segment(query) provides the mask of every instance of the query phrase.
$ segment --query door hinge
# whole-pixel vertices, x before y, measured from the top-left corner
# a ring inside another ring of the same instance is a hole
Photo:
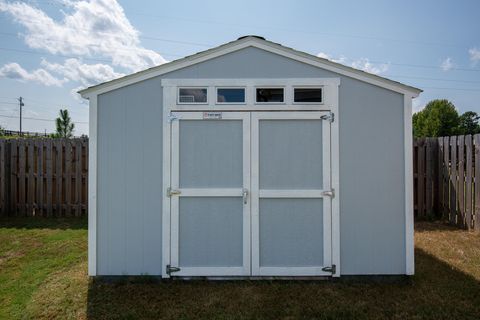
[[[320,194],[323,196],[326,196],[334,198],[335,197],[335,193],[334,189],[330,189],[332,190],[324,191]]]
[[[166,272],[169,276],[170,275],[172,274],[170,273],[179,272],[181,269],[177,267],[173,267],[169,264],[167,265],[166,266]]]
[[[328,272],[332,273],[332,275],[336,273],[336,265],[334,264],[330,267],[326,267],[322,268],[322,271]]]
[[[167,197],[171,197],[172,195],[176,195],[181,194],[181,191],[179,190],[173,189],[170,187],[168,187],[167,190]]]
[[[327,120],[331,123],[334,122],[335,117],[333,112],[329,112],[329,114],[328,115],[324,115],[319,118],[323,120]]]

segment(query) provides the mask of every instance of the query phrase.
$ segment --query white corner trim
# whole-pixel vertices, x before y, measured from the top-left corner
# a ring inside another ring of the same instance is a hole
[[[413,275],[415,271],[414,262],[414,237],[413,188],[413,153],[412,112],[412,96],[404,95],[404,122],[405,164],[405,238],[406,260],[406,275]]]
[[[255,38],[246,38],[235,41],[174,61],[130,75],[78,91],[85,98],[92,93],[99,94],[103,93],[154,77],[199,63],[233,52],[249,47],[254,47],[292,59],[346,76],[404,94],[417,97],[421,90],[384,78],[368,73],[324,59],[318,58],[312,55],[305,53],[268,41]]]
[[[171,131],[170,110],[169,106],[173,103],[175,103],[176,97],[176,91],[174,87],[163,87],[163,114],[162,125],[163,131],[162,170],[162,176],[163,178],[161,194],[162,200],[162,208],[161,212],[162,220],[162,267],[161,274],[163,278],[167,278],[171,277],[166,272],[166,267],[170,264],[171,254],[171,248],[170,244],[171,238],[170,230],[171,222],[171,214],[170,210],[171,202],[167,194],[167,190],[171,185],[171,172],[170,168],[171,164]]]
[[[88,189],[88,276],[97,276],[97,141],[98,137],[97,106],[97,96],[92,94],[89,98],[89,140]]]
[[[335,196],[332,200],[332,217],[331,221],[332,225],[332,262],[336,267],[336,272],[332,277],[340,277],[341,273],[340,248],[340,203],[341,190],[340,187],[340,147],[340,138],[339,125],[340,121],[339,102],[339,89],[338,85],[329,87],[333,102],[332,109],[335,118],[331,125],[331,183],[332,189],[334,190]]]

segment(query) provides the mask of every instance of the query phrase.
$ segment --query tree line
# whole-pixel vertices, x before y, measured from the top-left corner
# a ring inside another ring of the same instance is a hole
[[[418,112],[413,115],[413,133],[414,137],[435,137],[460,135],[475,134],[480,133],[480,115],[473,111],[468,111],[461,114],[458,113],[453,103],[445,99],[437,99],[429,102],[424,109]]]

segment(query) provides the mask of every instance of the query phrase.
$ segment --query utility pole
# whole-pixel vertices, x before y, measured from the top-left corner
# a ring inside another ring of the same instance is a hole
[[[24,106],[23,99],[22,97],[19,97],[19,101],[20,113],[20,123],[19,130],[21,136],[22,134],[22,107]]]

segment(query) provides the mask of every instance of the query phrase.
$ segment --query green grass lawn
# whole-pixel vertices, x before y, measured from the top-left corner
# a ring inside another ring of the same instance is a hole
[[[151,282],[147,279],[134,282],[127,281],[112,283],[89,280],[86,274],[87,268],[86,219],[46,220],[48,219],[26,219],[0,220],[0,319],[160,319],[190,319],[194,318],[211,319],[362,319],[480,319],[480,235],[459,230],[437,223],[420,223],[416,225],[416,275],[410,279],[392,282],[366,281],[229,281],[222,282],[182,281]]]

